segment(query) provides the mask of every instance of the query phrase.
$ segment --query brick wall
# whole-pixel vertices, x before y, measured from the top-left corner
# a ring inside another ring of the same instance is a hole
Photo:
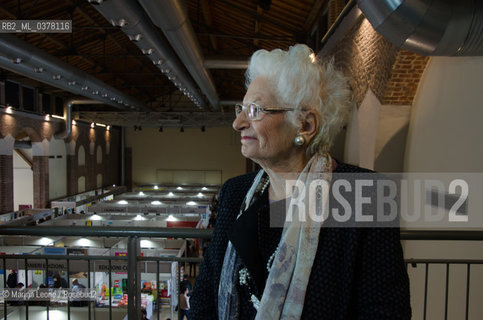
[[[347,34],[339,41],[330,54],[334,59],[336,64],[344,73],[350,77],[351,85],[353,89],[355,102],[360,105],[369,87],[380,100],[384,95],[386,84],[391,74],[391,69],[397,55],[398,50],[389,42],[374,31],[372,27],[362,15]]]
[[[33,156],[33,160],[32,165],[33,172],[34,208],[43,208],[47,207],[49,200],[49,156]]]
[[[13,187],[13,155],[0,155],[0,214],[5,213],[12,212],[14,208]]]
[[[71,195],[76,194],[78,193],[77,172],[77,155],[67,155],[66,158],[67,164],[66,168],[67,184],[67,194]]]
[[[86,190],[97,189],[97,175],[102,173],[102,185],[106,186],[115,184],[120,185],[120,146],[121,129],[117,128],[113,128],[109,131],[101,127],[97,127],[94,129],[84,125],[78,126],[75,134],[73,138],[75,141],[75,155],[68,162],[68,185],[77,192],[77,184],[78,178],[84,176],[86,180]],[[79,166],[77,156],[80,146],[84,147],[85,153],[85,165]],[[102,163],[98,165],[97,160],[98,145],[102,151]],[[91,146],[93,143],[93,152],[91,155]],[[106,152],[109,148],[109,153]]]
[[[121,129],[112,127],[108,134],[103,126],[91,129],[88,124],[81,123],[73,128],[72,135],[67,142],[73,144],[72,151],[68,151],[66,156],[67,166],[67,194],[72,195],[78,193],[78,177],[85,176],[86,182],[86,190],[97,188],[97,174],[103,174],[102,187],[114,184],[120,185],[120,139]],[[14,116],[8,115],[0,115],[0,138],[10,135],[14,137],[29,136],[32,142],[50,141],[54,134],[63,130],[63,122],[45,122],[42,117],[35,118],[18,115]],[[34,206],[38,208],[47,207],[49,200],[49,155],[34,155],[33,164]],[[0,155],[0,213],[13,212],[13,159],[11,155]],[[78,167],[77,162],[77,153],[81,144],[84,148],[86,157],[86,165]],[[97,164],[97,146],[102,147],[102,164]],[[91,143],[93,143],[94,154],[89,153]],[[107,142],[109,142],[109,154],[107,154]]]
[[[429,60],[429,57],[425,57],[406,50],[399,50],[396,60],[392,67],[391,74],[386,86],[383,97],[381,102],[384,104],[399,105],[411,105],[423,72]]]
[[[353,89],[355,102],[360,105],[368,89],[372,90],[376,96],[383,104],[404,105],[411,104],[421,77],[429,58],[418,55],[405,50],[400,50],[377,33],[362,14],[353,26],[346,34],[334,47],[328,55],[334,57],[335,63],[344,73],[350,77],[351,85]]]
[[[342,11],[345,6],[345,1],[343,0],[329,0],[328,5],[328,29],[335,22],[338,16]]]

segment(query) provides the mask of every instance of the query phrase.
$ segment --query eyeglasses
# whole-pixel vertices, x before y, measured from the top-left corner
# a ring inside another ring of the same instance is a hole
[[[251,102],[253,103],[249,103],[246,105],[236,104],[235,107],[235,113],[236,117],[244,110],[246,115],[248,119],[252,121],[255,120],[259,120],[262,118],[262,114],[264,113],[268,113],[272,111],[289,111],[294,110],[294,108],[274,107],[262,107],[257,104],[258,103]]]

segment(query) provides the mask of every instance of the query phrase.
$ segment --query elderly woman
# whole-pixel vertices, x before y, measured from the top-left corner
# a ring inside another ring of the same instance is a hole
[[[314,181],[325,181],[330,185],[333,174],[344,172],[366,172],[370,171],[335,161],[327,153],[334,137],[342,126],[352,105],[350,91],[344,77],[329,64],[320,64],[311,49],[304,45],[295,45],[288,50],[258,51],[252,56],[246,75],[248,88],[242,104],[235,107],[236,117],[232,127],[241,134],[241,153],[261,166],[261,171],[231,179],[225,183],[219,194],[218,217],[211,243],[205,255],[191,300],[190,319],[409,319],[411,315],[408,277],[404,266],[398,228],[343,228],[331,227],[319,219],[288,219],[286,208],[292,208],[300,197],[301,187],[298,192],[288,186],[308,186]],[[307,209],[310,217],[317,217],[309,210],[321,210],[334,200],[328,187],[318,194],[319,206],[298,207],[297,214]]]

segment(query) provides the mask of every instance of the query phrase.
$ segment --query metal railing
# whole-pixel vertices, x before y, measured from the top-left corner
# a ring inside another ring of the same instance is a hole
[[[206,230],[183,228],[118,227],[43,227],[37,226],[33,227],[0,227],[0,235],[49,236],[79,236],[102,237],[120,237],[127,238],[127,256],[85,256],[63,255],[4,255],[0,257],[3,261],[4,285],[6,284],[6,260],[10,259],[25,260],[25,270],[27,275],[28,260],[45,260],[45,270],[48,275],[48,260],[67,260],[67,275],[69,275],[70,260],[86,260],[88,267],[88,282],[90,287],[91,261],[101,260],[109,262],[109,288],[112,287],[111,265],[112,261],[127,261],[127,284],[128,304],[127,309],[128,319],[139,319],[141,310],[141,301],[137,265],[138,261],[151,261],[156,263],[157,274],[156,279],[156,288],[158,292],[156,296],[157,316],[159,320],[160,303],[159,284],[159,262],[202,262],[201,258],[171,257],[142,257],[138,251],[140,238],[148,237],[169,238],[200,238],[209,239],[212,235],[212,230]],[[424,319],[426,319],[427,305],[428,281],[428,264],[447,264],[446,283],[445,320],[447,315],[448,298],[449,264],[467,264],[467,274],[466,319],[468,319],[470,276],[471,264],[483,264],[483,260],[419,259],[406,259],[406,265],[416,266],[423,263],[426,267],[424,302]],[[401,231],[401,240],[459,240],[466,241],[483,240],[483,231],[438,231]],[[109,319],[112,319],[112,298],[109,294]],[[70,319],[70,301],[67,299],[67,307],[68,319]],[[7,303],[4,302],[4,315],[7,320]],[[89,304],[88,319],[91,319],[91,308]],[[26,319],[28,319],[28,303],[26,305]],[[47,319],[49,319],[49,308],[47,304]]]

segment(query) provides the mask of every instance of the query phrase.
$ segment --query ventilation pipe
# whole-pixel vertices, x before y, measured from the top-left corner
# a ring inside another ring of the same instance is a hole
[[[248,59],[231,60],[223,59],[205,59],[204,62],[204,67],[208,69],[247,69],[248,67]]]
[[[57,133],[53,136],[57,139],[65,139],[69,138],[72,132],[72,109],[73,105],[86,104],[96,104],[103,103],[95,100],[78,100],[72,99],[64,103],[64,113],[65,129],[63,132]]]
[[[128,96],[114,88],[109,86],[98,79],[78,69],[14,36],[7,34],[0,34],[0,67],[10,71],[64,90],[76,94],[98,101],[104,104],[113,106],[120,109],[128,110],[150,111],[141,102]]]
[[[125,0],[123,1],[108,1],[92,6],[97,10],[114,26],[120,27],[130,40],[134,42],[143,53],[149,57],[152,61],[178,88],[200,108],[205,107],[205,104],[193,81],[185,71],[183,66],[178,61],[176,55],[171,48],[167,41],[150,22],[142,7],[135,0]]]
[[[483,55],[483,1],[467,0],[450,1],[416,0],[359,0],[359,7],[376,31],[396,46],[422,55],[437,56],[476,56]]]
[[[186,13],[182,5],[179,0],[138,0],[155,25],[160,28],[186,67],[188,71],[206,96],[211,104],[216,110],[220,110],[219,100],[214,83],[209,73],[203,64],[203,58],[200,47]]]

